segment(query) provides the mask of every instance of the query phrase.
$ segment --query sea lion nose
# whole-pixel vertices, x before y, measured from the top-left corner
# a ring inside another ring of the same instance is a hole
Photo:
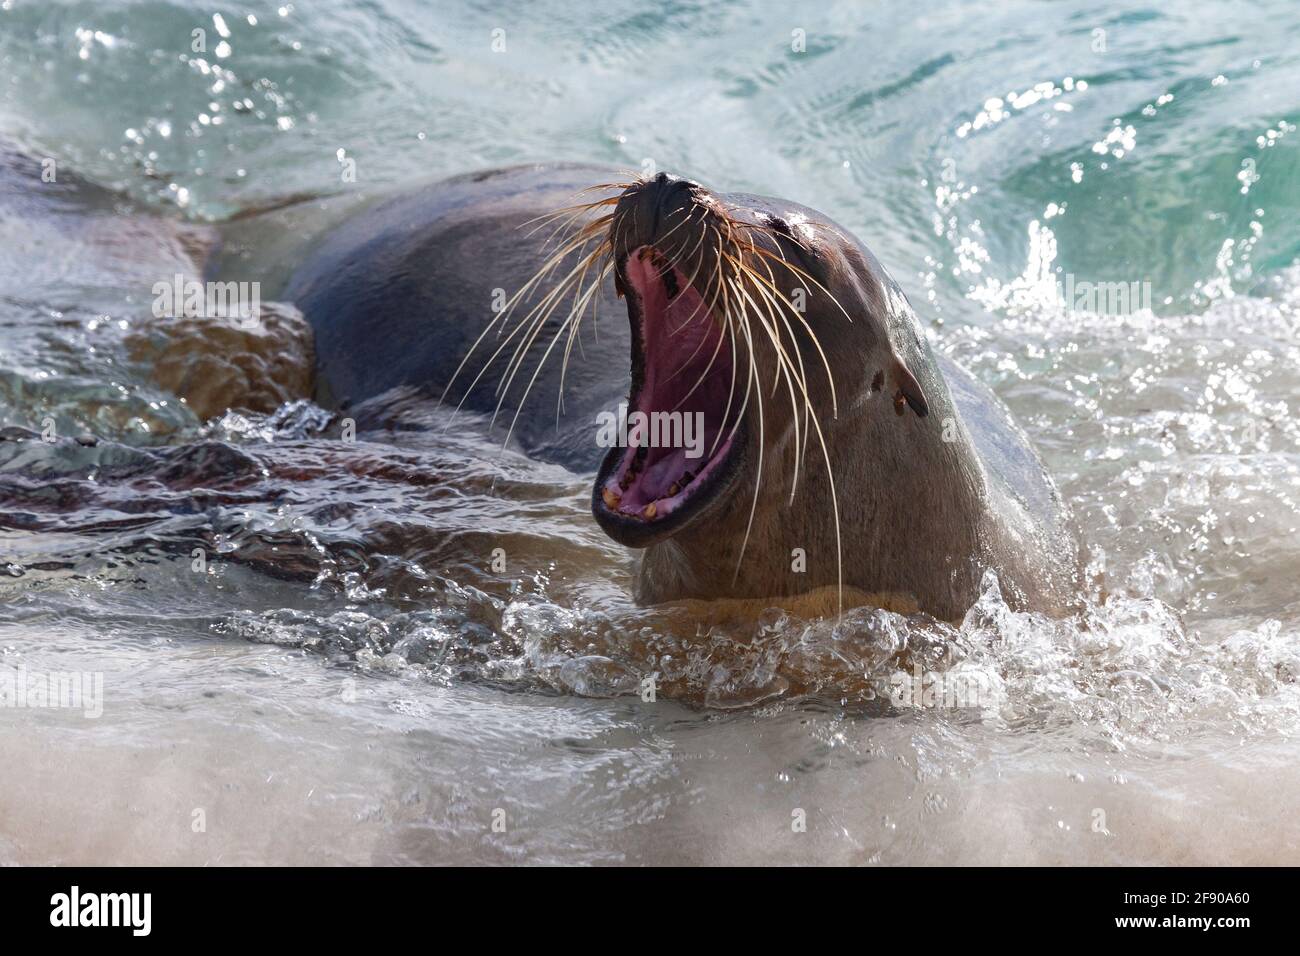
[[[688,192],[700,188],[700,184],[691,180],[661,171],[651,180],[659,190],[661,201],[669,196],[683,192]]]
[[[691,180],[664,172],[660,172],[649,182],[647,191],[657,213],[656,226],[666,221],[668,217],[692,203],[698,190],[702,188],[699,184]]]
[[[658,172],[653,176],[631,186],[620,197],[617,208],[616,247],[623,252],[628,252],[641,245],[651,244],[665,232],[665,224],[693,202],[703,187],[694,181],[664,172]]]

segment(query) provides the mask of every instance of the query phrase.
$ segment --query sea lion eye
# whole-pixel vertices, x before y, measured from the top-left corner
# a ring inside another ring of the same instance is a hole
[[[791,226],[790,222],[783,218],[772,214],[766,214],[761,217],[761,223],[772,232],[788,239],[796,252],[800,264],[804,267],[811,270],[820,259],[820,255],[814,243],[810,241],[811,236],[806,233],[802,236]],[[802,227],[799,231],[804,231],[808,227]]]
[[[790,226],[787,221],[779,217],[770,215],[765,218],[765,222],[772,230],[793,240],[795,239]]]

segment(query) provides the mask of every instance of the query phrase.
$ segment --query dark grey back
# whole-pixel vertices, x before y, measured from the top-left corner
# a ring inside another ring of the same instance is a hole
[[[577,196],[580,190],[618,178],[617,170],[597,166],[549,165],[518,167],[456,177],[383,201],[343,222],[320,238],[291,276],[282,295],[300,308],[315,329],[319,401],[345,409],[397,388],[415,388],[436,399],[493,316],[494,298],[513,295],[546,260],[548,227],[532,233],[528,221],[597,195]],[[625,305],[616,298],[612,278],[606,277],[589,310],[565,377],[565,410],[557,429],[556,408],[564,346],[563,335],[549,355],[521,412],[514,436],[527,454],[581,471],[594,470],[605,450],[596,446],[596,414],[626,398],[629,386],[629,328]],[[511,342],[472,391],[464,392],[502,340],[495,329],[468,361],[447,398],[473,411],[491,413],[498,403],[496,389],[515,343]],[[569,312],[566,299],[540,329],[502,405],[502,435],[530,378]],[[506,333],[547,290],[548,286],[516,309]]]

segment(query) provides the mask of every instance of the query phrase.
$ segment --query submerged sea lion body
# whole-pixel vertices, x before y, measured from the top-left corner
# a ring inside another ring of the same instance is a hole
[[[36,157],[0,137],[0,294],[32,299],[52,290],[64,296],[69,288],[100,293],[134,292],[147,302],[153,282],[176,275],[197,276],[217,237],[214,229],[160,216],[112,191],[76,175],[53,157]]]
[[[935,357],[901,289],[855,237],[815,211],[781,199],[711,193],[699,184],[667,177],[575,194],[619,175],[600,166],[526,166],[459,177],[370,205],[318,238],[292,273],[281,296],[300,308],[315,330],[319,399],[345,409],[391,396],[447,398],[479,413],[502,409],[499,423],[529,455],[597,474],[592,512],[611,537],[643,550],[633,590],[646,604],[681,598],[772,598],[840,585],[909,602],[942,618],[957,618],[974,602],[985,568],[997,570],[1011,603],[1057,611],[1070,607],[1079,589],[1079,553],[1067,506],[1003,403],[949,359]],[[634,408],[681,408],[708,421],[709,457],[600,446],[597,416],[625,401]],[[540,271],[571,231],[604,211],[601,259],[587,259],[586,284],[562,285],[589,247],[571,249],[504,318],[500,309]],[[571,308],[582,298],[591,311],[572,337]],[[549,222],[543,218],[576,202],[597,204]],[[805,310],[792,309],[785,294],[797,284]],[[557,415],[563,365],[563,415]]]
[[[130,358],[148,371],[157,384],[184,401],[201,420],[211,419],[231,407],[270,412],[288,400],[301,397],[311,378],[310,330],[292,308],[273,302],[261,302],[259,323],[250,328],[225,315],[177,316],[158,308],[159,300],[172,301],[171,289],[201,282],[209,260],[220,244],[219,230],[149,208],[81,176],[53,157],[36,157],[0,137],[0,295],[40,308],[94,308],[130,324],[126,345]]]

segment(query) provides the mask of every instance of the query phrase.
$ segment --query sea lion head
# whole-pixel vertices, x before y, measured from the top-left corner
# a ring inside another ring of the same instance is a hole
[[[881,428],[916,427],[929,413],[932,400],[909,366],[925,364],[927,355],[915,316],[885,270],[851,233],[816,211],[783,199],[715,192],[698,183],[662,173],[624,188],[608,217],[608,241],[617,290],[626,299],[632,338],[627,445],[610,449],[598,472],[592,495],[593,515],[608,535],[623,544],[642,549],[677,537],[708,546],[711,538],[749,542],[798,491],[823,498],[800,507],[822,510],[817,527],[831,526],[834,490],[825,475],[854,462],[846,450]]]

